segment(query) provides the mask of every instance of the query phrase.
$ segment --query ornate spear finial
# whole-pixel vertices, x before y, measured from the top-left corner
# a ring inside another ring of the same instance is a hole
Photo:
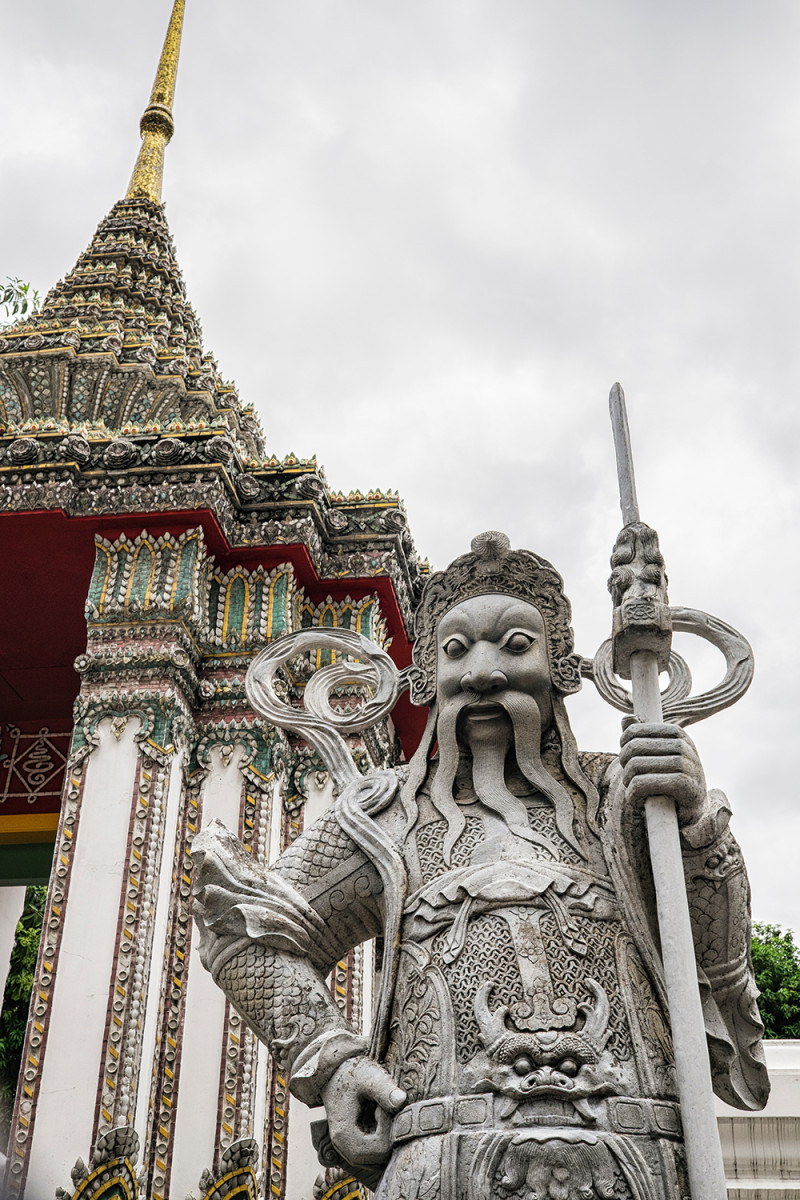
[[[185,0],[175,0],[149,103],[140,121],[142,144],[128,189],[126,199],[145,198],[157,203],[161,202],[165,148],[175,130],[172,112],[185,6]]]

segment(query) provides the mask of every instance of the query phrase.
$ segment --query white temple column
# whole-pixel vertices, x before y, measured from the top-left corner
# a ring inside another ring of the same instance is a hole
[[[69,770],[65,788],[69,794],[63,807],[56,852],[57,857],[43,936],[42,959],[36,980],[53,988],[39,1020],[43,1035],[39,1045],[30,1046],[22,1074],[29,1091],[36,1093],[35,1120],[31,1121],[33,1097],[24,1093],[19,1107],[22,1120],[30,1121],[27,1150],[28,1168],[25,1195],[34,1200],[54,1195],[55,1189],[69,1184],[69,1166],[91,1151],[99,1075],[109,1000],[109,984],[117,940],[122,872],[126,858],[132,800],[137,781],[138,747],[134,739],[141,723],[134,717],[122,727],[106,718],[98,727],[99,744],[86,761],[78,797]],[[15,1162],[12,1151],[12,1185],[22,1156]],[[63,900],[53,901],[54,890],[59,896],[65,882]]]
[[[295,1099],[292,1104],[287,1157],[287,1176],[285,1200],[312,1200],[315,1181],[320,1174],[324,1174],[325,1168],[319,1164],[317,1153],[313,1146],[310,1128],[311,1121],[320,1119],[324,1114],[322,1109],[313,1111]]]
[[[196,1192],[199,1178],[204,1169],[212,1167],[217,1143],[220,1068],[227,999],[200,962],[197,946],[197,934],[194,930],[189,962],[180,1079],[177,1097],[169,1196],[182,1200],[191,1190]],[[211,751],[211,766],[201,793],[202,825],[216,818],[234,832],[238,829],[242,795],[242,776],[239,768],[242,752],[238,746],[225,766],[220,748]]]
[[[178,822],[183,782],[184,751],[180,750],[173,759],[166,804],[163,845],[156,897],[150,986],[147,990],[141,1045],[141,1064],[134,1127],[143,1136],[147,1127],[149,1106],[151,1101],[151,1078],[153,1073],[162,987],[162,974],[166,968],[168,929],[171,901],[172,881],[178,838]]]

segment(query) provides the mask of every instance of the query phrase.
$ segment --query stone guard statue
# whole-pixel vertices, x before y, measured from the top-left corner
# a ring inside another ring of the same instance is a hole
[[[715,1093],[740,1109],[763,1107],[768,1091],[749,950],[749,887],[724,794],[707,788],[695,746],[679,724],[626,721],[619,755],[579,753],[564,702],[593,668],[574,653],[570,605],[552,565],[493,532],[474,539],[471,551],[429,580],[417,613],[413,665],[404,676],[414,702],[431,707],[424,737],[409,766],[360,777],[338,730],[365,728],[390,710],[398,693],[397,673],[383,651],[352,632],[301,632],[270,646],[252,665],[247,686],[252,703],[272,721],[302,733],[325,757],[339,791],[337,803],[266,870],[219,823],[200,833],[194,843],[195,912],[202,934],[201,958],[215,980],[291,1077],[292,1094],[312,1107],[325,1106],[315,1136],[323,1163],[346,1165],[384,1200],[674,1200],[690,1196],[642,805],[654,792],[676,803]],[[347,1027],[324,979],[348,950],[370,938],[383,939],[378,995],[369,1039]],[[271,687],[279,666],[307,648],[309,638],[352,657],[316,674],[306,688],[305,711],[289,708]],[[356,718],[328,705],[330,690],[348,679],[369,683],[372,696]],[[608,699],[625,706],[602,675],[599,655],[592,672]],[[687,689],[672,679],[680,701]]]

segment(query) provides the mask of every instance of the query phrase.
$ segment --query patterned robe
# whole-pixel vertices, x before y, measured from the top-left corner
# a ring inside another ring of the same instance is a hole
[[[557,744],[543,756],[548,769],[573,794],[578,850],[560,836],[551,803],[511,768],[507,786],[524,802],[533,839],[521,838],[476,798],[467,772],[460,774],[455,795],[466,823],[446,863],[445,822],[429,799],[434,763],[411,808],[390,772],[364,782],[298,839],[266,873],[223,831],[201,834],[195,844],[196,910],[203,934],[203,960],[238,1009],[292,1075],[291,1090],[309,1105],[321,1104],[321,1091],[342,1061],[366,1053],[378,1059],[409,1096],[391,1126],[392,1153],[383,1171],[363,1174],[381,1200],[547,1200],[670,1200],[690,1198],[642,815],[625,808],[618,761],[609,755],[581,755],[581,767],[600,799],[595,813],[561,767]],[[701,818],[681,834],[715,1090],[725,1101],[746,1109],[763,1106],[768,1089],[749,953],[749,893],[741,855],[728,827],[729,812],[723,794],[711,791]],[[350,948],[372,937],[384,939],[380,997],[370,1042],[347,1028],[323,979]],[[336,1158],[322,1131],[321,1144],[330,1164]]]

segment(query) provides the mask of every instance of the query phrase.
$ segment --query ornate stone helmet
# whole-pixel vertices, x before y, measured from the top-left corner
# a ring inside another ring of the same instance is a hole
[[[489,531],[476,536],[471,542],[471,552],[456,559],[446,569],[431,576],[425,587],[415,618],[414,664],[417,669],[412,679],[411,701],[419,705],[429,705],[435,696],[436,682],[436,630],[443,615],[457,604],[477,595],[498,594],[513,596],[534,605],[541,613],[546,629],[553,687],[564,695],[580,690],[579,656],[573,653],[574,639],[571,624],[571,604],[563,592],[563,579],[548,561],[526,550],[511,551],[509,538],[501,532]]]

